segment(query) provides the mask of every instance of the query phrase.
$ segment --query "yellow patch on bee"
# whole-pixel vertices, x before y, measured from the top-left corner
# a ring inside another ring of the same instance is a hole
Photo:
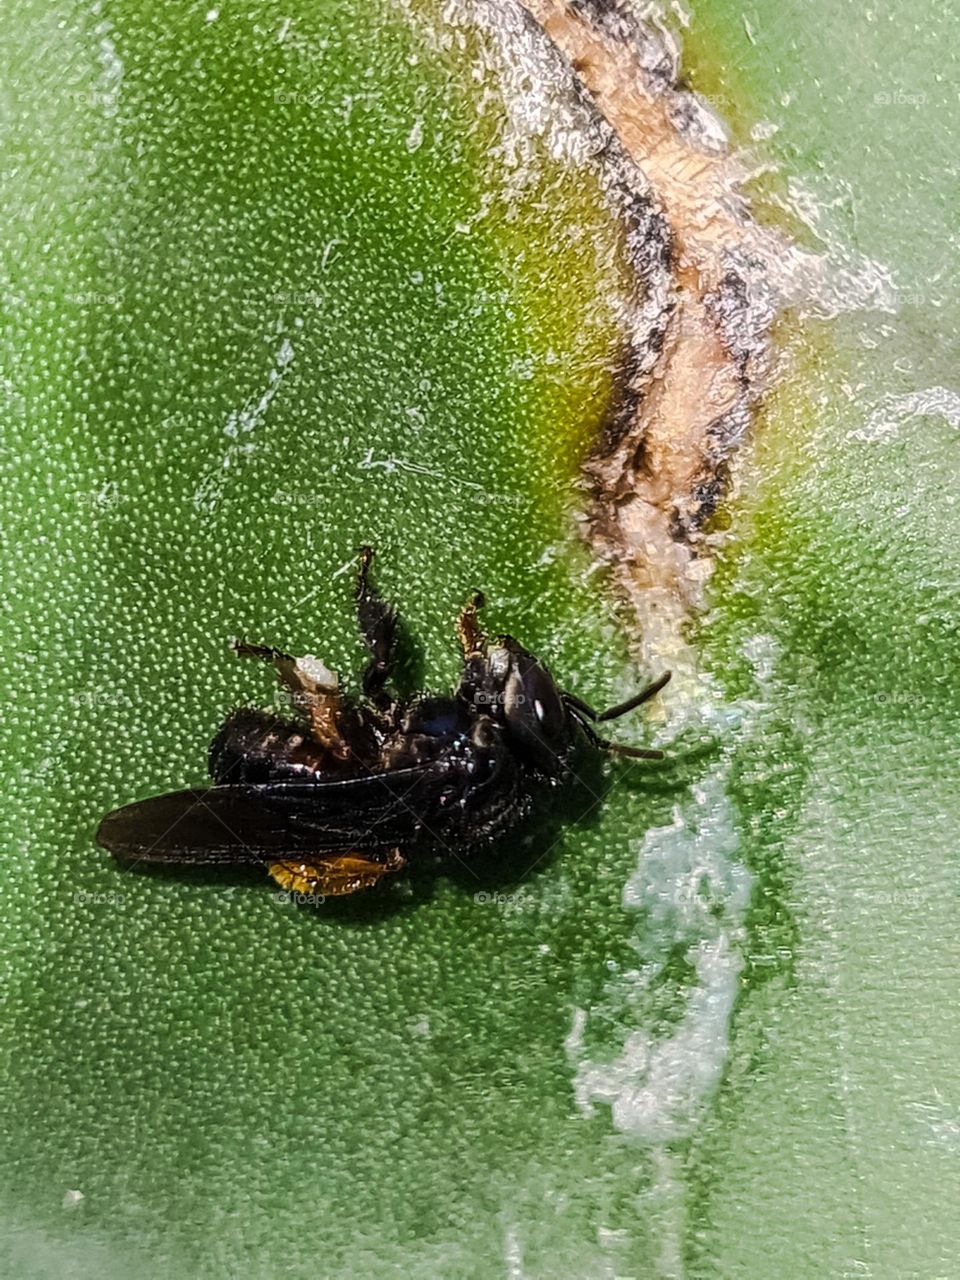
[[[268,864],[268,872],[281,887],[292,893],[325,897],[345,896],[373,886],[384,876],[400,870],[407,862],[397,848],[388,852],[382,861],[360,853],[330,854],[312,861],[280,860]]]

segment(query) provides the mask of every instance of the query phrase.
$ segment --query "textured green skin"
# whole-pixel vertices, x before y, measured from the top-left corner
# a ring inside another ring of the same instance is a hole
[[[851,1274],[864,1256],[878,1277],[948,1275],[955,1258],[955,1020],[956,524],[942,492],[954,470],[954,437],[935,419],[872,451],[845,438],[864,410],[838,392],[837,365],[878,392],[950,382],[957,328],[918,305],[886,348],[863,353],[876,315],[838,322],[830,358],[799,349],[800,377],[771,406],[755,462],[770,483],[732,509],[735,530],[699,640],[733,697],[759,695],[740,648],[755,634],[775,635],[781,652],[760,731],[730,742],[744,858],[757,876],[733,1051],[722,1092],[693,1139],[660,1156],[574,1108],[565,1042],[574,1006],[593,1010],[591,1053],[614,1057],[624,1037],[620,975],[658,951],[620,904],[640,838],[708,764],[619,776],[602,809],[568,830],[508,907],[478,900],[468,876],[424,889],[395,909],[326,916],[281,903],[267,883],[122,875],[91,843],[96,818],[111,804],[203,778],[205,743],[232,702],[272,697],[267,674],[231,660],[225,641],[237,633],[317,653],[346,675],[360,665],[344,565],[361,539],[381,547],[380,576],[423,648],[407,674],[442,688],[457,670],[451,620],[469,588],[487,589],[492,623],[517,633],[582,695],[602,703],[635,683],[622,635],[570,534],[571,476],[609,393],[618,238],[590,181],[550,166],[511,224],[495,214],[468,237],[455,232],[492,178],[463,73],[363,6],[327,6],[293,60],[274,41],[286,10],[267,4],[205,24],[201,5],[109,5],[126,74],[116,116],[95,99],[101,38],[87,12],[20,1],[3,19],[4,83],[17,86],[5,189],[10,311],[4,498],[12,575],[4,593],[4,866],[0,920],[4,1276],[501,1276],[519,1247],[528,1276],[677,1275],[668,1240],[693,1274],[790,1277]],[[860,14],[843,17],[856,54],[816,36],[835,8],[787,27],[763,0],[748,43],[737,6],[702,3],[690,38],[691,66],[750,118],[777,117],[786,172],[800,172],[824,154],[859,194],[837,230],[918,278],[924,240],[948,206],[921,181],[935,154],[916,145],[911,232],[890,191],[916,120],[887,113],[873,157],[823,110],[823,86],[876,70],[878,88],[904,75],[899,41],[863,50],[872,30]],[[192,501],[232,443],[222,432],[231,412],[260,399],[284,335],[296,355],[212,512]],[[371,85],[383,96],[347,137],[308,104],[275,102],[278,89],[338,101]],[[684,976],[678,959],[644,1018],[666,1026]],[[916,20],[941,24],[919,67],[958,47],[944,17],[916,4]],[[424,464],[437,476],[359,467],[367,450]],[[553,348],[559,360],[528,381],[515,361]],[[804,99],[786,119],[776,106],[785,78]],[[344,33],[322,56],[311,42],[327,25]],[[562,247],[567,226],[584,225],[587,250]],[[890,362],[906,348],[915,368],[898,383]],[[421,113],[425,142],[411,153],[404,141]],[[320,303],[273,299],[317,290]]]
[[[953,1276],[960,1247],[957,1219],[958,1033],[954,1010],[957,971],[958,669],[956,430],[938,415],[907,417],[890,440],[867,443],[856,436],[883,397],[956,384],[960,345],[956,251],[940,252],[956,225],[956,180],[943,166],[943,140],[960,128],[958,16],[923,2],[879,10],[760,3],[745,15],[741,6],[720,0],[699,6],[686,47],[695,82],[716,96],[743,142],[755,120],[773,120],[781,129],[766,145],[781,172],[763,185],[776,193],[793,177],[819,201],[822,235],[891,267],[900,292],[899,314],[854,313],[788,342],[793,377],[769,406],[749,465],[754,484],[726,517],[737,535],[714,586],[715,608],[700,638],[731,693],[759,691],[746,674],[741,645],[753,635],[773,636],[781,653],[763,701],[770,712],[766,732],[739,754],[739,803],[752,831],[743,854],[761,881],[753,900],[748,992],[740,1004],[726,1088],[689,1156],[687,1264],[695,1275],[766,1276],[809,1277],[870,1274],[876,1278]]]
[[[585,1002],[603,980],[621,875],[597,876],[630,853],[614,841],[564,842],[521,912],[475,901],[476,885],[441,882],[426,902],[332,920],[281,902],[267,881],[195,882],[122,874],[91,840],[98,815],[116,803],[204,778],[206,742],[232,702],[273,698],[269,673],[231,658],[226,641],[238,633],[318,654],[349,677],[361,665],[346,564],[362,540],[377,544],[381,587],[397,601],[423,652],[408,677],[443,689],[458,669],[453,618],[471,588],[487,589],[491,624],[516,631],[586,695],[603,702],[637,680],[594,584],[576,585],[588,561],[571,536],[569,480],[605,406],[617,336],[608,303],[618,284],[619,234],[595,186],[545,162],[542,182],[471,235],[458,233],[488,182],[490,125],[477,126],[461,65],[434,57],[397,21],[341,5],[335,24],[300,18],[304,55],[285,55],[274,38],[286,9],[259,5],[206,25],[194,6],[110,5],[125,81],[116,114],[103,112],[95,59],[102,37],[79,8],[9,55],[23,103],[21,144],[32,159],[12,189],[11,261],[25,298],[12,331],[12,381],[34,400],[9,432],[22,461],[8,493],[15,579],[5,626],[8,851],[4,887],[4,1198],[9,1226],[3,1274],[75,1274],[311,1275],[455,1267],[490,1274],[503,1256],[502,1210],[566,1192],[565,1160],[600,1169],[615,1201],[625,1185],[604,1154],[607,1125],[575,1121],[563,1045],[574,1000]],[[257,446],[217,486],[230,412],[261,399],[284,336],[296,354],[250,440]],[[368,450],[430,468],[431,475],[361,466]],[[337,114],[345,94],[372,93],[348,134]],[[593,1252],[592,1208],[582,1205],[574,1236]],[[619,804],[641,828],[648,805],[628,794]],[[314,93],[321,105],[275,101],[275,92]],[[404,145],[417,115],[424,117],[422,147]],[[70,1187],[86,1196],[73,1212],[60,1207]],[[22,4],[10,27],[42,18]]]

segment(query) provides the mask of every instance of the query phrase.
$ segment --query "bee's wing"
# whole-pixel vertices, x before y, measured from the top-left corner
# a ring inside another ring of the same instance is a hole
[[[228,785],[169,793],[127,805],[108,814],[99,825],[96,840],[116,856],[141,860],[192,863],[256,863],[339,850],[385,850],[416,841],[430,824],[430,814],[450,784],[449,770],[431,764],[354,778],[300,783],[270,783],[259,785]]]

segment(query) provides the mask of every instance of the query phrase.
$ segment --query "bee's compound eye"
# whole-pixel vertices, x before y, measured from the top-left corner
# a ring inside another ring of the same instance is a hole
[[[555,772],[569,741],[569,727],[567,713],[559,692],[549,672],[530,655],[525,653],[519,657],[506,683],[504,693],[504,710],[507,727],[515,742],[530,755],[538,768],[550,774]]]
[[[522,674],[518,699],[522,698],[544,737],[551,738],[562,735],[566,722],[566,713],[555,685],[549,674],[540,665],[533,665]]]

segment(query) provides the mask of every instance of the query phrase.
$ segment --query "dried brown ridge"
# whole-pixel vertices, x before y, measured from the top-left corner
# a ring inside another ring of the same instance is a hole
[[[771,252],[779,252],[779,236],[757,228],[736,188],[744,176],[715,122],[692,94],[679,87],[670,38],[635,19],[627,9],[608,0],[520,0],[566,60],[584,90],[650,186],[643,198],[652,201],[665,223],[669,290],[653,359],[638,360],[627,379],[623,404],[587,468],[595,501],[589,529],[592,539],[618,568],[625,588],[649,619],[651,594],[693,600],[708,565],[697,560],[701,528],[725,490],[728,460],[742,438],[768,366],[768,334],[774,311],[758,282]]]

